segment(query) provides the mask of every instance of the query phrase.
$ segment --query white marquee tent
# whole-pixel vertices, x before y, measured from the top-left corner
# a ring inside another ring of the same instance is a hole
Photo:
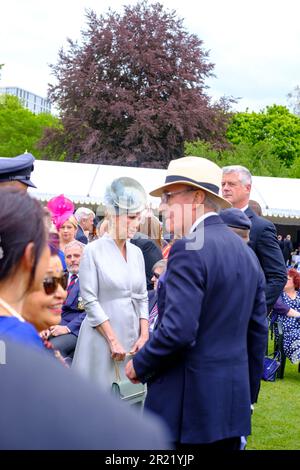
[[[62,194],[69,198],[77,205],[101,205],[105,189],[113,179],[122,176],[129,176],[134,178],[142,184],[147,193],[164,182],[166,170],[89,164],[36,160],[32,179],[38,189],[30,189],[31,194],[42,201],[47,201],[53,197]],[[271,177],[260,177],[254,176],[251,197],[261,205],[264,215],[271,219],[276,223],[285,224],[300,225],[300,179],[277,178]],[[158,207],[159,199],[149,196],[149,204],[154,208]]]

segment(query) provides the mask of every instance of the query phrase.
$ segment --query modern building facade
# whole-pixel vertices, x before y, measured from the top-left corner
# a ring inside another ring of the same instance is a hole
[[[0,93],[13,95],[18,97],[24,106],[32,112],[36,114],[43,113],[51,113],[51,105],[49,100],[41,97],[33,93],[27,91],[23,89],[16,87],[0,87]]]

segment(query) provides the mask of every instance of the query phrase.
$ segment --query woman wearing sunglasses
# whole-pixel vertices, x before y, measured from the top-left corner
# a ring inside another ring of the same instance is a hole
[[[44,219],[44,212],[37,200],[22,192],[13,189],[3,188],[0,192],[0,312],[0,336],[2,340],[6,338],[38,347],[43,348],[43,344],[35,328],[23,318],[22,314],[26,297],[33,292],[39,291],[48,267],[50,254],[46,239],[46,233]]]
[[[40,332],[43,339],[47,339],[49,335],[48,329],[52,326],[60,323],[63,303],[67,295],[67,291],[68,273],[63,272],[62,264],[56,250],[50,245],[51,255],[45,276],[40,290],[30,293],[25,300],[23,310],[23,317],[29,322],[34,325],[37,331]]]

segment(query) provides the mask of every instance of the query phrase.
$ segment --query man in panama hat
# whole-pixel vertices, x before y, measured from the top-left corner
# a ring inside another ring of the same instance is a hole
[[[263,276],[254,255],[244,242],[226,226],[218,214],[220,210],[231,206],[219,194],[222,172],[216,164],[204,158],[196,157],[184,157],[170,162],[164,184],[149,194],[161,197],[161,207],[169,230],[177,234],[181,233],[183,238],[175,242],[170,251],[163,289],[159,290],[158,299],[159,318],[150,339],[128,364],[126,370],[127,376],[133,381],[148,382],[148,391],[145,407],[160,416],[168,425],[175,445],[178,449],[194,446],[206,449],[240,449],[240,436],[251,434],[251,404],[257,400],[267,338],[266,309]]]

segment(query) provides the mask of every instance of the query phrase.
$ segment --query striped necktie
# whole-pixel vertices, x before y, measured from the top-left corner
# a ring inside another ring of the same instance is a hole
[[[71,277],[69,284],[67,288],[67,293],[69,294],[72,288],[76,282],[77,278],[78,280],[78,275],[76,274],[72,274]]]
[[[150,328],[153,323],[158,313],[158,308],[157,303],[156,301],[149,315],[149,326]]]

